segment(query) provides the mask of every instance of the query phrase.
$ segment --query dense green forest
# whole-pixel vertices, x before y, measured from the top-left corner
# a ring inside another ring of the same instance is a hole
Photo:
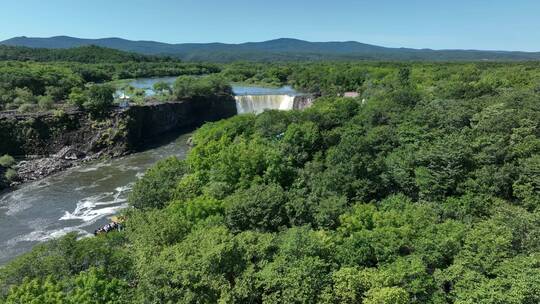
[[[35,61],[44,62],[61,61],[68,62],[91,63],[112,63],[135,62],[167,62],[176,63],[180,60],[169,57],[144,55],[91,45],[67,49],[55,49],[33,48],[0,45],[0,60]]]
[[[22,112],[46,111],[64,106],[78,106],[82,104],[80,95],[89,96],[92,85],[120,79],[129,79],[143,77],[176,76],[183,75],[204,75],[220,72],[220,67],[214,64],[196,63],[183,63],[175,59],[164,57],[146,56],[93,46],[64,50],[31,49],[0,46],[0,110],[18,110]]]
[[[194,146],[185,161],[170,157],[156,164],[135,186],[129,200],[132,207],[125,210],[125,230],[77,241],[74,234],[35,247],[32,251],[10,262],[0,270],[0,298],[10,303],[130,303],[540,303],[540,68],[537,63],[506,64],[362,63],[318,63],[309,64],[238,64],[222,67],[221,76],[236,81],[287,84],[323,95],[306,111],[267,111],[259,115],[242,115],[201,127],[193,136]],[[341,98],[336,95],[351,90],[361,93],[360,98]],[[189,83],[193,80],[183,79],[178,84]]]
[[[74,105],[79,106],[84,103],[80,96],[87,100],[89,87],[93,85],[118,80],[145,77],[174,76],[196,76],[216,74],[224,81],[273,86],[291,85],[302,91],[329,96],[335,96],[347,91],[362,91],[365,96],[375,94],[374,90],[385,90],[385,81],[394,70],[408,65],[404,63],[361,62],[291,63],[262,63],[238,62],[227,64],[197,63],[184,63],[168,57],[147,56],[94,46],[89,46],[70,49],[35,49],[20,47],[0,46],[0,110],[17,110],[21,112],[45,111]],[[519,85],[526,80],[529,86],[537,84],[539,63],[417,63],[409,64],[417,68],[411,70],[411,80],[417,82],[418,90],[426,90],[436,88],[445,91],[446,95],[439,92],[443,98],[462,98],[491,93],[488,91],[510,86]],[[172,88],[161,84],[159,99],[166,100],[185,97],[193,93],[173,94]],[[145,102],[143,89],[125,88],[138,102]],[[427,79],[432,75],[453,80],[445,82],[435,78]],[[460,79],[460,74],[469,72],[469,79]],[[210,94],[214,88],[207,87],[202,95]],[[193,78],[193,83],[203,83]],[[202,88],[192,88],[194,92]]]

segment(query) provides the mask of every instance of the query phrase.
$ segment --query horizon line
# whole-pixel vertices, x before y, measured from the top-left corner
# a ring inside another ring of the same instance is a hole
[[[399,47],[382,45],[362,42],[355,40],[337,40],[317,41],[305,40],[300,38],[282,37],[258,41],[248,41],[236,43],[213,41],[215,42],[164,42],[155,40],[137,39],[129,39],[116,36],[93,38],[85,38],[66,35],[56,35],[44,37],[20,35],[5,39],[0,41],[0,44],[9,40],[18,38],[35,39],[43,39],[60,38],[60,37],[84,40],[97,40],[116,39],[134,42],[145,42],[158,43],[170,45],[197,44],[214,44],[235,45],[239,45],[253,43],[261,43],[280,40],[293,40],[311,43],[355,43],[377,47],[393,49],[425,50],[428,51],[475,51],[498,52],[508,52],[529,53],[533,54],[536,53],[540,53],[540,51],[505,50],[501,49],[487,49],[461,48],[452,48],[436,49],[427,47],[419,48],[406,47],[402,46]]]

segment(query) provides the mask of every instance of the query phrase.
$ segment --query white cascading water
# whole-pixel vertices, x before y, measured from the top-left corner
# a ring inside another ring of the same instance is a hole
[[[253,113],[257,114],[261,113],[265,110],[270,109],[285,110],[289,110],[293,109],[294,105],[295,96],[283,95],[246,95],[242,96],[235,96],[236,102],[237,114],[249,113]]]

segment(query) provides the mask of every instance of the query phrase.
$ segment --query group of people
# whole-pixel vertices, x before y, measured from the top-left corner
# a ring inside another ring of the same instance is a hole
[[[94,231],[94,235],[96,236],[99,234],[107,233],[116,230],[121,231],[121,227],[120,223],[114,221],[110,223],[109,223],[102,227]]]

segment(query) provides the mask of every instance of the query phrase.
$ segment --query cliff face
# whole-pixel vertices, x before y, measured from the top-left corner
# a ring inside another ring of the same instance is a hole
[[[83,127],[87,120],[83,114],[79,112],[72,112],[57,116],[50,114],[31,114],[27,115],[5,114],[0,117],[0,154],[9,154],[13,156],[36,155],[45,155],[55,150],[55,146],[61,143],[69,145],[75,131],[80,136],[81,131],[88,129]]]
[[[236,115],[236,107],[234,98],[231,96],[216,96],[218,97],[200,98],[195,98],[187,101],[166,103],[136,107],[132,107],[121,114],[121,120],[126,122],[126,141],[128,150],[138,150],[148,141],[162,134],[173,131],[180,131],[193,129],[209,121],[214,121],[230,117]]]
[[[302,110],[308,108],[312,106],[315,99],[315,97],[311,95],[302,95],[300,96],[295,96],[294,100],[293,109],[298,110]]]
[[[35,180],[72,166],[82,161],[92,160],[101,156],[119,156],[144,149],[148,143],[157,139],[161,135],[171,132],[189,131],[207,122],[227,118],[236,114],[235,99],[231,96],[216,96],[207,98],[197,98],[183,101],[135,106],[126,109],[113,111],[109,117],[99,121],[91,120],[86,113],[74,111],[60,115],[46,114],[22,115],[0,114],[0,155],[9,154],[23,160],[16,167],[20,182]],[[0,190],[3,185],[0,179]]]
[[[26,115],[8,115],[0,116],[0,155],[7,154],[18,157],[33,156],[50,156],[59,153],[63,154],[67,153],[71,156],[78,154],[90,154],[101,153],[114,156],[138,150],[144,147],[144,143],[152,140],[165,133],[193,129],[209,121],[213,121],[229,117],[236,114],[235,100],[230,96],[219,96],[215,97],[193,99],[184,101],[134,106],[127,109],[114,111],[108,118],[100,121],[90,120],[86,114],[81,112],[72,112],[61,115],[46,114]],[[71,151],[60,151],[66,147],[70,147]]]

